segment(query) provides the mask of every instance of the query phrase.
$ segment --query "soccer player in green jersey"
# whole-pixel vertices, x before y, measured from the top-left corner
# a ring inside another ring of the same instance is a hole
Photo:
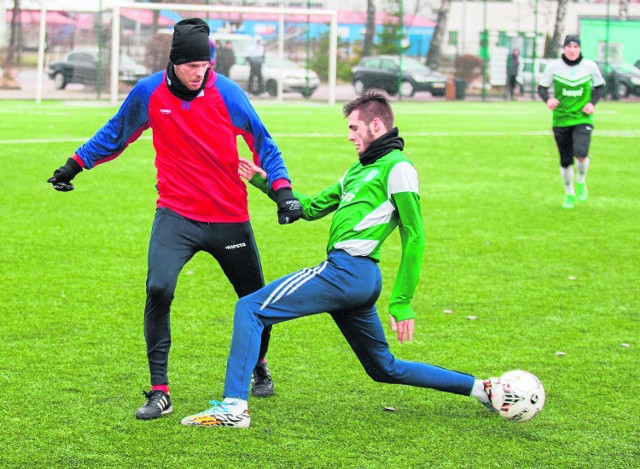
[[[250,421],[247,402],[253,368],[258,356],[261,332],[266,326],[297,318],[325,312],[329,313],[348,342],[369,376],[378,382],[410,385],[474,397],[489,409],[492,380],[480,380],[470,375],[424,363],[399,360],[391,354],[376,307],[382,282],[379,266],[381,245],[396,226],[400,233],[402,248],[401,260],[389,304],[391,326],[400,342],[411,341],[414,333],[414,314],[411,304],[419,279],[425,242],[416,167],[402,154],[404,142],[394,125],[393,111],[385,94],[379,90],[370,90],[344,107],[344,115],[348,118],[349,140],[354,143],[359,157],[339,180],[313,197],[295,192],[301,204],[304,220],[315,220],[333,213],[327,249],[328,258],[315,267],[303,269],[273,282],[256,292],[242,298],[236,305],[232,342],[227,367],[223,402],[212,401],[209,409],[183,419],[182,425],[249,427]],[[267,186],[264,172],[248,160],[241,160],[240,174],[273,198],[274,194]]]
[[[596,104],[604,94],[604,80],[598,67],[593,61],[584,58],[581,53],[580,38],[576,35],[566,35],[561,58],[550,63],[539,80],[538,93],[547,106],[553,113],[553,132],[560,156],[560,170],[565,189],[565,197],[561,207],[572,210],[575,206],[576,194],[579,201],[586,202],[588,198],[586,179],[590,161],[588,155],[593,125],[593,115]],[[574,157],[577,162],[574,188]],[[553,97],[548,93],[551,86],[554,90]]]

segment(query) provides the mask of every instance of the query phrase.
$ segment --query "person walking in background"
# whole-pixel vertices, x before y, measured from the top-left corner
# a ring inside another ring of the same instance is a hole
[[[538,94],[552,112],[552,121],[553,131],[560,158],[560,172],[565,191],[565,195],[562,207],[566,209],[574,209],[576,198],[581,202],[587,202],[589,194],[586,179],[590,163],[589,152],[592,131],[594,126],[593,117],[595,106],[605,91],[605,82],[596,63],[582,56],[579,36],[570,34],[565,37],[562,56],[548,65],[539,80]],[[576,171],[574,187],[574,158],[576,162]],[[553,97],[549,92],[549,87],[553,87]]]
[[[150,375],[151,392],[143,391],[147,402],[135,413],[138,419],[155,419],[173,410],[169,393],[168,358],[171,345],[170,310],[180,270],[197,252],[204,251],[216,258],[239,298],[264,286],[261,264],[249,217],[246,186],[238,174],[238,151],[236,137],[243,136],[253,154],[256,162],[265,168],[270,187],[277,195],[279,224],[291,223],[301,217],[300,203],[293,197],[290,181],[281,153],[241,88],[230,80],[212,71],[210,65],[209,27],[203,20],[191,17],[175,24],[169,62],[165,70],[145,78],[135,85],[116,114],[60,168],[48,180],[56,190],[66,192],[74,189],[71,180],[84,169],[90,170],[117,157],[148,128],[152,128],[157,174],[157,207],[149,243],[144,330]],[[260,397],[273,395],[274,387],[265,359],[271,330],[266,327],[258,339],[260,351],[252,368],[254,372],[253,394]],[[209,338],[205,333],[203,343]]]
[[[260,37],[256,37],[254,42],[247,50],[247,60],[250,66],[250,72],[248,84],[248,92],[257,96],[261,95],[264,91],[264,82],[262,72],[262,67],[264,62],[265,50]],[[254,81],[257,82],[257,90],[254,86]]]
[[[382,244],[397,226],[402,242],[400,263],[389,303],[391,327],[400,342],[411,341],[414,333],[414,313],[411,304],[419,279],[425,244],[417,171],[413,165],[402,153],[404,142],[394,124],[393,112],[386,96],[381,90],[370,89],[344,107],[343,111],[348,120],[349,140],[354,143],[358,157],[341,179],[313,197],[294,192],[302,206],[304,219],[312,221],[333,213],[327,249],[328,258],[317,266],[304,269],[275,281],[254,293],[240,299],[236,305],[232,342],[227,366],[223,402],[211,401],[212,408],[183,419],[182,424],[188,426],[216,426],[249,427],[248,399],[251,371],[249,364],[255,361],[259,353],[259,338],[263,328],[288,320],[328,312],[339,328],[369,376],[377,382],[410,385],[474,397],[490,409],[491,380],[481,381],[470,375],[424,363],[399,360],[391,354],[376,306],[382,285],[379,264]],[[249,160],[240,160],[240,173],[252,183],[274,198],[263,171]]]
[[[507,81],[508,93],[511,100],[517,100],[515,92],[517,84],[517,78],[519,70],[519,58],[520,54],[519,49],[515,48],[512,51],[512,52],[507,61]]]
[[[215,71],[219,74],[228,77],[230,76],[230,69],[236,62],[235,54],[233,48],[231,41],[226,41],[224,46],[220,46],[217,50],[216,55],[216,64]]]

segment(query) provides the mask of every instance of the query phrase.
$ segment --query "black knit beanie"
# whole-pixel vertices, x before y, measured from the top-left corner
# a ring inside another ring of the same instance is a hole
[[[568,45],[572,43],[576,43],[579,47],[580,45],[580,39],[578,35],[572,34],[568,34],[565,38],[564,40],[563,47]]]
[[[211,52],[209,40],[210,29],[206,22],[198,17],[182,20],[175,25],[172,41],[172,45],[170,53],[170,59],[173,64],[178,65],[191,62],[205,61],[209,61]]]

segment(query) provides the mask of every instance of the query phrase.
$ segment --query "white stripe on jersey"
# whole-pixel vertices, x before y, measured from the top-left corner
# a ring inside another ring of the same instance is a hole
[[[311,269],[305,268],[295,274],[281,284],[273,291],[262,305],[260,311],[267,307],[270,303],[274,303],[276,302],[285,295],[288,295],[294,292],[304,284],[322,272],[328,263],[328,261],[325,261],[321,264]]]

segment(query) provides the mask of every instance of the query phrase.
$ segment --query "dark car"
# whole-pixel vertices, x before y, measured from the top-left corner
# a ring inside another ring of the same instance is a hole
[[[446,78],[443,74],[433,71],[418,60],[408,57],[402,57],[401,63],[399,56],[387,55],[372,57],[364,57],[352,70],[352,82],[356,92],[359,96],[365,90],[371,88],[379,88],[384,90],[390,95],[398,94],[398,80],[400,73],[400,63],[402,68],[402,75],[400,89],[401,96],[406,97],[412,96],[417,92],[425,91],[430,93],[434,96],[444,96],[445,92]]]
[[[640,96],[640,69],[633,65],[627,63],[617,62],[610,62],[606,67],[604,62],[597,62],[603,76],[606,80],[607,90],[612,96],[622,98],[627,97],[632,94]]]
[[[49,65],[48,74],[49,78],[53,79],[57,89],[63,89],[69,84],[74,83],[95,85],[98,78],[99,63],[98,62],[98,49],[83,49],[71,51],[62,61],[53,62]],[[121,54],[119,66],[119,77],[120,81],[130,84],[134,84],[140,79],[148,75],[145,67],[137,63],[131,58],[125,54]],[[107,82],[110,75],[110,64],[104,59],[100,68],[103,84]]]

